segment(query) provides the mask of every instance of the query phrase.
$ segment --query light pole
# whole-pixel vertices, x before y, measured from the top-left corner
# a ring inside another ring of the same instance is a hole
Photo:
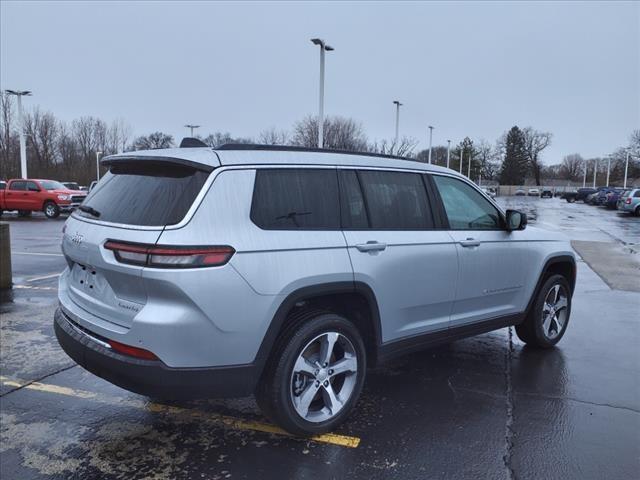
[[[22,96],[31,96],[31,91],[27,91],[5,90],[6,94],[11,95],[15,95],[17,98],[18,112],[19,134],[21,169],[21,178],[27,178],[27,170],[26,147],[26,141],[24,131],[24,125],[22,103]]]
[[[194,135],[194,129],[196,129],[200,127],[200,125],[186,124],[185,127],[190,129],[190,137],[193,137]]]
[[[624,179],[624,183],[623,188],[626,188],[627,186],[627,180],[628,168],[630,153],[631,152],[627,151],[625,165]]]
[[[471,171],[472,155],[473,150],[471,150],[469,156],[468,169],[468,173],[467,178],[471,180],[470,175]]]
[[[584,160],[583,163],[583,171],[584,169],[583,176],[583,188],[586,187],[587,169],[587,160]]]
[[[597,174],[598,158],[594,159],[594,166],[593,185],[594,190],[596,187],[596,176]]]
[[[397,148],[398,141],[399,137],[399,118],[400,106],[404,105],[398,101],[399,100],[392,101],[394,102],[392,103],[396,105],[396,112],[395,133],[395,140],[394,142]]]
[[[324,40],[315,38],[311,39],[312,43],[320,46],[320,73],[319,96],[319,107],[318,130],[318,148],[323,148],[324,118],[324,87],[325,55],[325,51],[333,51],[334,48],[325,44]]]
[[[96,167],[97,181],[99,181],[100,177],[99,165],[99,161],[100,155],[104,152],[98,151],[96,151]]]
[[[430,132],[429,139],[429,150],[428,163],[431,164],[432,162],[432,135],[434,127],[432,126],[428,126]]]
[[[609,187],[610,172],[611,160],[611,155],[608,155],[607,175],[606,180],[606,186]]]
[[[447,150],[447,165],[446,163],[447,168],[450,168],[450,152],[451,140],[447,140],[448,145]]]
[[[461,145],[460,152],[460,158],[459,173],[462,174],[463,155],[463,148]]]

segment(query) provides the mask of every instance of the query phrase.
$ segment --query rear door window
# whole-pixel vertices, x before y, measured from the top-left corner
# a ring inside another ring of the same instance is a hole
[[[15,181],[10,183],[9,191],[10,190],[22,191],[26,190],[26,182],[24,181]]]
[[[92,208],[92,212],[77,210],[77,215],[113,223],[141,226],[161,226],[177,224],[183,219],[207,179],[209,173],[192,167],[147,161],[135,161],[131,163],[112,165],[109,171],[87,197],[82,206]]]
[[[425,185],[421,174],[406,172],[400,172],[363,170],[357,172],[363,192],[369,217],[370,228],[376,230],[422,230],[434,228],[434,222],[426,191]]]
[[[340,230],[340,224],[337,173],[335,169],[257,169],[251,212],[251,218],[254,223],[261,228],[269,230]]]

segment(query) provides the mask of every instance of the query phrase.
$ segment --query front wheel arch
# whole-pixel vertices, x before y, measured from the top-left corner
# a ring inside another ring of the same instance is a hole
[[[560,274],[566,278],[570,288],[570,294],[572,296],[575,290],[576,278],[576,265],[575,258],[570,255],[560,255],[551,258],[546,261],[544,266],[541,271],[534,289],[525,310],[525,317],[531,312],[534,303],[543,285],[546,281],[548,277],[554,274]]]

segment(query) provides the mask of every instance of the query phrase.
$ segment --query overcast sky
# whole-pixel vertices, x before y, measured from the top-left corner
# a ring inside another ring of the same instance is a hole
[[[200,132],[227,131],[236,136],[254,136],[267,127],[286,129],[303,116],[317,113],[319,53],[309,38],[322,37],[337,50],[327,54],[325,114],[353,117],[363,123],[370,140],[394,137],[394,98],[402,102],[400,133],[419,139],[419,149],[428,146],[427,125],[435,125],[434,144],[457,143],[464,136],[492,141],[514,124],[553,132],[553,144],[544,154],[545,163],[558,163],[565,154],[578,152],[587,157],[603,155],[626,143],[631,130],[640,127],[640,2],[576,2],[364,3],[258,3],[152,2],[132,3],[1,1],[0,87],[34,91],[25,104],[38,105],[66,121],[89,114],[109,121],[122,116],[133,126],[136,135],[162,130],[179,139],[186,134],[185,123],[202,124]]]

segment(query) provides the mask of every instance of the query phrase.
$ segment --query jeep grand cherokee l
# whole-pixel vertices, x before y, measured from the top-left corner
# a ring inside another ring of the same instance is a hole
[[[526,227],[526,215],[512,210],[503,211],[471,181],[449,169],[392,157],[290,147],[229,145],[218,148],[185,148],[134,152],[106,157],[102,163],[110,170],[66,223],[62,247],[68,266],[60,278],[55,328],[59,343],[75,361],[100,377],[133,392],[157,397],[240,396],[255,394],[262,411],[289,432],[306,435],[325,432],[339,425],[354,407],[364,384],[366,369],[399,354],[511,325],[527,344],[548,349],[563,337],[569,320],[576,267],[570,244],[560,234]]]

